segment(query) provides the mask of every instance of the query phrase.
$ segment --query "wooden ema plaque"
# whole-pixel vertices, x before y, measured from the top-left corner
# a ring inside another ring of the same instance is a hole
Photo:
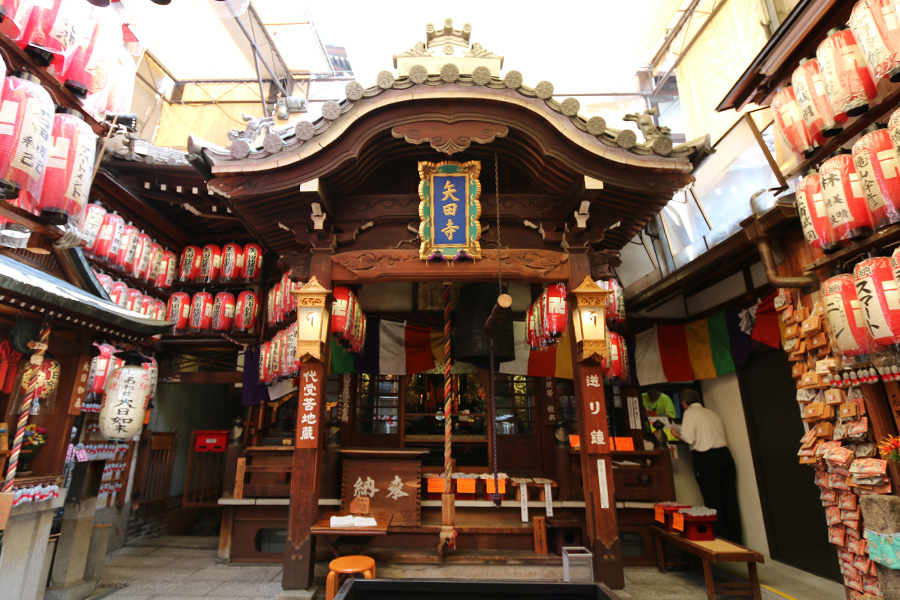
[[[341,504],[342,513],[352,512],[351,506],[355,499],[364,497],[369,499],[369,512],[374,513],[392,513],[391,525],[408,526],[417,526],[421,524],[420,503],[420,487],[421,467],[419,461],[401,460],[354,459],[349,460],[345,457],[343,470]],[[444,484],[441,480],[441,492]]]

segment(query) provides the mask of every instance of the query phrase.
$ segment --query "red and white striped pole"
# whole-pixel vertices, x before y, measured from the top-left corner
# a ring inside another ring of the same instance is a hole
[[[451,478],[452,466],[451,453],[452,445],[451,440],[452,430],[451,413],[452,409],[451,342],[452,333],[451,320],[451,285],[445,285],[444,300],[445,304],[444,309],[444,423],[445,427],[444,454],[444,494],[451,494]]]
[[[38,385],[40,380],[39,374],[40,368],[35,368],[32,372],[26,389],[26,393],[22,403],[12,450],[10,456],[6,477],[2,491],[7,493],[12,489],[17,469],[18,461],[24,439],[25,431],[33,402],[37,394]],[[49,323],[44,323],[41,330],[39,343],[34,345],[35,351],[30,358],[31,364],[37,367],[43,362],[45,352],[48,346],[50,331]]]

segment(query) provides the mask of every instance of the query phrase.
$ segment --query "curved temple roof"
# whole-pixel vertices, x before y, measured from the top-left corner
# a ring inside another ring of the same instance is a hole
[[[478,44],[469,45],[470,27],[467,23],[461,31],[452,29],[452,20],[446,19],[442,30],[436,30],[430,23],[427,29],[428,41],[394,57],[400,76],[388,71],[379,72],[376,85],[366,88],[356,81],[346,84],[344,100],[326,102],[322,108],[322,117],[314,122],[300,121],[293,127],[276,125],[272,117],[252,119],[243,132],[233,131],[229,136],[233,142],[228,150],[193,138],[189,139],[189,151],[198,154],[202,152],[211,163],[215,174],[240,173],[275,169],[307,158],[334,141],[359,117],[389,104],[426,99],[478,98],[522,106],[540,114],[574,142],[599,157],[615,162],[690,173],[693,167],[691,160],[697,160],[710,151],[708,136],[674,147],[666,129],[657,127],[649,114],[631,115],[629,119],[637,122],[645,138],[640,143],[634,131],[609,128],[601,116],[586,118],[579,114],[580,104],[576,98],[554,99],[552,83],[543,80],[533,88],[525,85],[521,72],[511,70],[502,79],[498,75],[503,58],[488,52]]]

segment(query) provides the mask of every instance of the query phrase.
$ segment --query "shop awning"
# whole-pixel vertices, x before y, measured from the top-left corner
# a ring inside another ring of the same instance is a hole
[[[47,315],[61,322],[84,326],[102,332],[123,334],[134,339],[163,333],[172,329],[173,323],[155,320],[127,310],[111,302],[93,295],[67,282],[17,261],[7,256],[0,256],[0,302],[26,310]]]

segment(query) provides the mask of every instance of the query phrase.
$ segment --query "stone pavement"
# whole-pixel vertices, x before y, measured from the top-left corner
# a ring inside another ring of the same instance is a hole
[[[138,539],[109,554],[100,587],[90,600],[198,600],[212,598],[227,600],[272,600],[281,589],[282,567],[273,565],[221,565],[217,558],[217,537],[166,536]],[[626,589],[617,593],[622,600],[707,600],[703,577],[698,570],[677,571],[661,574],[653,567],[631,567],[625,569]],[[762,589],[762,600],[844,600],[843,586],[768,560],[760,569],[761,581],[769,586]],[[379,566],[379,576],[394,578],[419,578],[514,579],[553,580],[556,567],[513,566],[515,577],[495,566],[453,565],[391,565]],[[717,570],[717,579],[738,578],[736,574]],[[317,565],[316,576],[324,583],[325,563]],[[320,584],[316,598],[324,597],[324,586]],[[730,596],[720,595],[718,600],[729,600]],[[557,578],[562,578],[560,566]]]

